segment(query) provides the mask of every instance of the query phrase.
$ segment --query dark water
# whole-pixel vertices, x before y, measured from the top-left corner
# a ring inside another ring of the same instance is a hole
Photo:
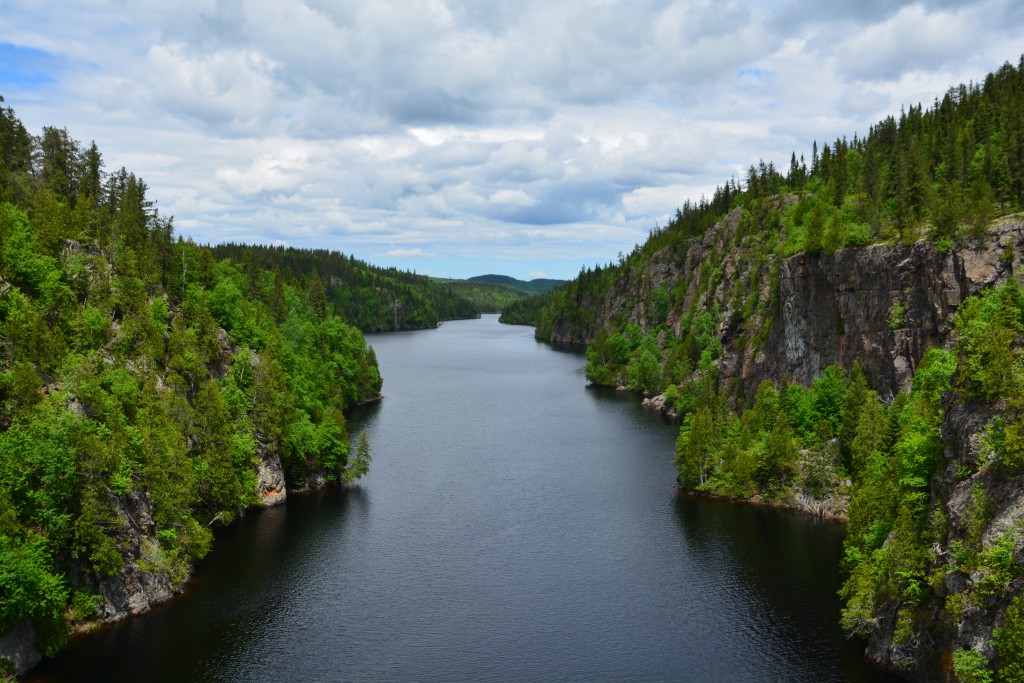
[[[60,659],[38,670],[43,680],[240,681],[623,681],[860,681],[878,677],[862,659],[863,644],[846,640],[837,626],[841,527],[791,513],[684,498],[674,490],[671,458],[676,428],[638,405],[637,399],[585,387],[582,356],[554,351],[532,340],[532,328],[501,326],[491,315],[481,320],[447,323],[439,330],[371,337],[385,378],[385,401],[351,416],[350,431],[366,430],[375,455],[370,473],[356,489],[290,497],[287,506],[260,512],[223,531],[184,596],[145,615],[74,641]]]

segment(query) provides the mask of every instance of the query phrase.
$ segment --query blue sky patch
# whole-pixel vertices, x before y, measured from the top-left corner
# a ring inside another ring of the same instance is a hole
[[[754,67],[745,67],[739,71],[738,76],[739,80],[760,81],[764,79],[769,75],[765,70]]]
[[[0,43],[0,95],[5,90],[13,88],[20,89],[33,88],[56,80],[53,74],[57,69],[58,58],[50,53],[40,50],[15,45],[8,43]]]

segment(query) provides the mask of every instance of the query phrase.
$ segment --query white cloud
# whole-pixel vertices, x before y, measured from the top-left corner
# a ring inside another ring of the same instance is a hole
[[[516,206],[531,206],[537,202],[525,192],[521,190],[512,190],[504,189],[491,194],[488,199],[491,203],[498,204]]]
[[[306,178],[306,171],[309,167],[308,156],[303,150],[287,150],[280,154],[265,154],[253,160],[246,169],[224,168],[216,170],[215,177],[230,189],[242,195],[248,196],[270,192],[290,194],[296,192]]]
[[[34,133],[45,125],[65,126],[82,141],[96,140],[111,171],[123,165],[145,178],[163,214],[174,214],[177,229],[199,241],[244,240],[327,247],[369,258],[458,262],[500,258],[524,272],[539,265],[556,277],[571,277],[583,263],[606,262],[640,241],[687,199],[696,199],[763,158],[785,167],[791,151],[809,155],[811,143],[864,132],[880,118],[908,104],[927,103],[958,82],[975,79],[1020,56],[1024,6],[1014,0],[980,0],[976,2],[844,0],[834,3],[787,0],[762,5],[731,0],[641,2],[524,0],[515,4],[451,0],[410,3],[345,0],[187,0],[185,5],[142,0],[128,7],[114,0],[77,4],[9,0],[0,14],[0,34],[12,49],[32,48],[31,78],[1,85],[6,100]]]
[[[431,253],[419,248],[406,249],[402,248],[393,248],[386,251],[385,254],[391,257],[405,259],[432,258],[436,258],[437,254]]]
[[[985,34],[988,23],[980,16],[967,10],[956,12],[929,12],[921,5],[913,5],[904,8],[886,21],[868,27],[838,46],[837,57],[840,72],[861,80],[897,80],[901,74],[909,70],[932,70],[959,56],[966,49],[973,49],[980,37]]]
[[[220,50],[206,55],[193,55],[189,47],[178,43],[152,45],[147,54],[144,72],[158,87],[148,88],[145,92],[157,106],[189,116],[211,125],[224,127],[222,132],[230,132],[235,127],[249,127],[262,123],[275,106],[273,95],[276,87],[273,76],[274,64],[257,50]]]

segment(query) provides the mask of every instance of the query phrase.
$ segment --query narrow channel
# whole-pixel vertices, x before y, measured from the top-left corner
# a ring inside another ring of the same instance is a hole
[[[349,427],[354,438],[365,429],[374,453],[371,470],[357,488],[291,496],[286,506],[255,513],[223,531],[183,596],[140,617],[76,639],[62,657],[39,668],[35,680],[402,681],[867,681],[882,677],[863,660],[864,643],[848,640],[839,629],[838,570],[844,527],[795,513],[686,498],[675,489],[672,456],[677,427],[640,407],[637,397],[586,387],[583,356],[554,350],[533,340],[531,328],[499,325],[495,315],[448,323],[436,330],[371,336],[385,381],[383,401],[351,415]]]

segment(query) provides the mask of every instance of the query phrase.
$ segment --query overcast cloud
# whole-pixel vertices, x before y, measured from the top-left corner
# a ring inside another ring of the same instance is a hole
[[[162,213],[174,216],[177,231],[200,242],[244,241],[337,249],[375,263],[457,278],[490,272],[526,277],[572,277],[581,266],[613,260],[669,218],[688,197],[694,200],[761,159],[786,167],[792,151],[809,155],[810,143],[858,133],[906,104],[930,103],[951,85],[978,79],[1024,53],[1024,5],[1017,0],[902,2],[886,1],[673,2],[436,0],[427,2],[300,0],[58,1],[0,0],[0,92],[33,133],[54,124],[85,143],[96,140],[110,172],[124,166],[146,179]]]

